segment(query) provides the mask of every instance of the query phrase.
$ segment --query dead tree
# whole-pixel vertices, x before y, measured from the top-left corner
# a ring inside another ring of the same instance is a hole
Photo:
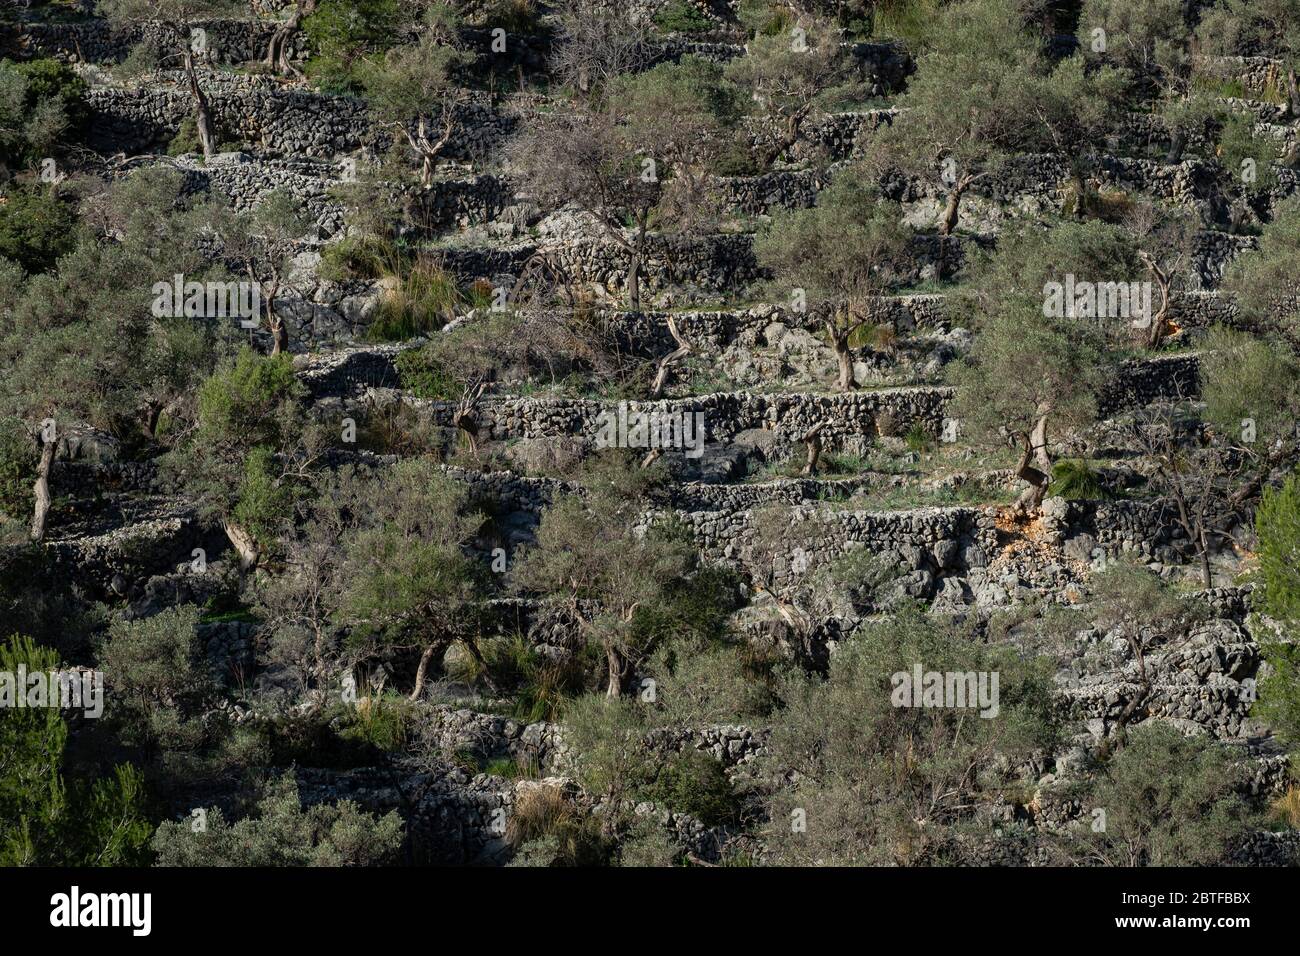
[[[666,355],[661,359],[651,388],[650,397],[657,398],[661,396],[669,374],[672,367],[686,358],[692,351],[692,347],[683,337],[677,328],[674,316],[669,316],[667,320],[667,326],[670,333],[677,345],[676,349]]]
[[[477,440],[479,427],[478,416],[481,400],[489,384],[485,378],[474,375],[466,385],[452,415],[452,425],[465,434],[470,442],[471,453],[477,454],[478,450]]]

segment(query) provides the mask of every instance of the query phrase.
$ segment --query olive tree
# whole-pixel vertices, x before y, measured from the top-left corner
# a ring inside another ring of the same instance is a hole
[[[471,507],[466,487],[445,476],[429,458],[403,460],[375,477],[356,504],[353,525],[342,536],[342,548],[346,558],[341,567],[338,620],[349,628],[355,645],[367,656],[410,651],[419,651],[410,698],[420,699],[430,670],[453,642],[461,642],[486,673],[478,643],[482,622],[479,610],[487,595],[486,566],[470,549],[486,518]]]
[[[1290,199],[1279,204],[1270,223],[1265,226],[1259,238],[1258,248],[1235,257],[1226,268],[1221,288],[1234,296],[1246,318],[1265,328],[1276,328],[1300,340],[1300,285],[1295,276],[1294,263],[1300,252],[1300,201]]]
[[[98,9],[112,24],[127,27],[148,22],[162,22],[176,38],[177,48],[170,55],[170,59],[179,58],[186,77],[198,134],[205,159],[210,159],[216,150],[215,132],[211,107],[200,82],[198,63],[208,52],[206,33],[197,25],[205,19],[235,15],[243,6],[234,0],[101,0]]]
[[[289,275],[301,242],[314,228],[296,200],[284,190],[273,190],[259,204],[246,212],[225,218],[221,230],[225,243],[224,254],[244,272],[251,286],[258,289],[262,312],[272,337],[272,355],[288,351],[290,343],[285,319],[276,308],[277,301],[289,285]]]
[[[727,78],[750,93],[757,115],[758,125],[756,146],[760,168],[767,170],[796,143],[807,122],[818,114],[818,104],[825,92],[848,81],[852,68],[851,56],[841,43],[839,30],[827,20],[806,16],[792,22],[788,29],[754,35],[747,43],[745,55],[731,60],[726,69]]]
[[[818,195],[816,205],[810,209],[781,211],[774,215],[770,227],[755,239],[755,254],[759,264],[773,273],[777,284],[793,291],[799,303],[824,314],[824,325],[839,365],[838,389],[845,391],[855,388],[850,343],[854,334],[878,315],[880,295],[896,283],[904,270],[911,230],[903,224],[899,205],[881,199],[852,169],[842,173]]]
[[[954,5],[937,24],[926,51],[918,58],[917,69],[899,103],[900,113],[872,146],[871,159],[882,168],[894,168],[923,179],[947,197],[938,225],[941,236],[947,236],[958,226],[961,199],[972,186],[989,175],[1007,158],[1021,153],[1051,151],[1069,160],[1076,191],[1083,192],[1083,161],[1096,150],[1117,106],[1121,77],[1111,66],[1090,72],[1077,55],[1055,64],[1046,57],[1040,39],[1029,32],[1015,0],[970,0]]]
[[[203,251],[203,229],[209,217],[202,204],[182,197],[181,176],[173,171],[141,170],[101,193],[84,195],[79,206],[86,228],[78,230],[72,250],[59,260],[55,269],[6,287],[7,299],[0,299],[0,362],[12,387],[6,393],[4,411],[25,421],[42,447],[37,468],[32,538],[43,539],[50,503],[49,472],[60,435],[70,422],[83,422],[120,436],[153,435],[161,412],[189,394],[214,361],[232,329],[189,318],[155,314],[153,284],[179,273],[199,279],[222,272]]]
[[[926,859],[954,827],[971,819],[979,805],[1009,799],[1026,784],[1016,771],[1039,748],[1050,747],[1060,730],[1053,712],[1050,668],[1043,658],[1024,660],[1011,648],[983,644],[959,625],[945,623],[915,609],[865,624],[832,655],[826,678],[787,671],[775,688],[783,705],[774,715],[763,769],[791,782],[769,797],[767,838],[777,861],[789,865],[905,865]],[[921,686],[906,695],[900,693],[916,671],[969,674],[985,681],[985,702],[995,698],[995,707],[979,708],[977,687],[963,700],[939,701],[947,706],[921,706]]]
[[[636,528],[642,505],[635,488],[640,480],[619,471],[610,483],[601,482],[584,497],[566,496],[557,500],[544,514],[537,532],[537,543],[517,560],[511,577],[519,590],[539,594],[568,609],[590,642],[602,650],[606,661],[606,695],[619,697],[634,665],[651,649],[646,646],[645,616],[666,603],[671,585],[691,571],[695,556],[693,545],[676,529],[657,526],[639,535]]]
[[[1098,350],[1092,336],[1075,320],[1045,317],[1039,304],[1021,299],[1007,301],[1000,312],[988,317],[968,358],[954,369],[957,391],[952,414],[976,440],[997,445],[1011,444],[1020,453],[1013,473],[1028,486],[1017,501],[1017,510],[1032,512],[1041,504],[1053,476],[1049,425],[1062,430],[1087,424],[1095,419],[1097,391],[1102,382]]]
[[[640,308],[640,281],[653,225],[661,223],[683,231],[699,226],[707,207],[707,170],[728,143],[728,126],[733,120],[734,102],[722,85],[719,68],[690,56],[612,83],[603,99],[542,119],[519,134],[508,149],[509,166],[527,194],[546,207],[575,206],[591,218],[607,238],[628,254],[627,299],[630,308]]]
[[[459,75],[473,60],[473,56],[451,45],[457,20],[454,10],[445,2],[435,2],[426,9],[422,32],[417,42],[390,48],[382,59],[369,63],[363,74],[366,96],[376,118],[403,138],[419,159],[421,184],[431,185],[436,161],[448,147],[463,120],[463,110],[471,94],[461,83]]]
[[[1066,277],[1073,274],[1079,282],[1126,284],[1142,272],[1133,238],[1121,229],[1097,222],[1060,223],[1046,230],[1033,225],[1003,235],[996,252],[977,277],[967,305],[979,333],[967,358],[952,368],[957,391],[951,415],[978,442],[995,445],[1009,444],[1020,453],[1013,472],[1028,485],[1016,504],[1019,511],[1037,510],[1052,479],[1051,429],[1064,431],[1095,420],[1099,390],[1107,379],[1102,360],[1109,340],[1129,338],[1132,323],[1144,321],[1129,302],[1131,315],[1109,314],[1110,308],[1076,308],[1076,301],[1066,301]],[[1102,306],[1100,296],[1095,303],[1085,297],[1083,305]]]

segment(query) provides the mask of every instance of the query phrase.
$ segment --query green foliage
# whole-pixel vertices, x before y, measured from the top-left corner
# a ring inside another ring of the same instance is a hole
[[[1104,809],[1106,816],[1103,832],[1087,832],[1083,838],[1088,856],[1106,866],[1206,866],[1224,863],[1227,851],[1246,830],[1252,816],[1238,789],[1245,775],[1222,745],[1207,736],[1186,737],[1168,725],[1157,723],[1139,726],[1130,736],[1129,743],[1108,762],[1099,781],[1084,805]]]
[[[1010,295],[1043,305],[1044,285],[1050,282],[1063,283],[1067,274],[1073,274],[1078,281],[1101,281],[1130,282],[1146,276],[1134,237],[1123,228],[1098,221],[1077,222],[1056,220],[1046,226],[1031,224],[1012,229],[1001,239],[995,252],[980,268],[966,293],[976,300],[968,320],[976,322],[979,313],[993,310],[993,304]]]
[[[1300,645],[1290,641],[1275,640],[1261,642],[1261,653],[1271,672],[1257,682],[1258,701],[1251,711],[1253,716],[1265,721],[1291,749],[1300,744]]]
[[[0,515],[8,519],[26,518],[31,514],[33,498],[32,484],[35,477],[38,453],[28,427],[20,420],[14,417],[0,418]]]
[[[51,189],[33,185],[12,189],[0,206],[0,255],[14,261],[29,273],[41,273],[51,269],[58,258],[72,250],[76,243],[78,221],[74,210]]]
[[[1268,327],[1279,324],[1297,335],[1297,297],[1300,293],[1300,285],[1296,280],[1294,264],[1300,253],[1300,199],[1290,198],[1278,203],[1271,222],[1264,227],[1256,250],[1234,258],[1225,270],[1222,288],[1235,296],[1245,316]]]
[[[765,682],[766,676],[742,648],[727,644],[710,645],[698,639],[686,638],[665,643],[652,657],[648,667],[656,682],[655,720],[671,726],[697,727],[715,724],[734,724],[766,717],[773,704],[772,695]]]
[[[1048,495],[1062,497],[1068,500],[1094,500],[1105,497],[1097,472],[1084,460],[1064,460],[1054,464],[1052,482],[1048,491]]]
[[[192,115],[187,115],[180,123],[176,133],[167,144],[166,154],[173,157],[188,154],[202,153],[202,145],[199,135],[197,122]]]
[[[557,661],[540,656],[524,635],[517,634],[507,638],[501,638],[485,643],[483,653],[494,684],[514,697],[513,717],[527,723],[556,720],[568,700],[582,692],[585,684],[584,662],[579,654]]]
[[[367,58],[381,53],[391,47],[397,40],[402,19],[401,8],[397,0],[321,0],[312,14],[304,19],[302,27],[312,54],[306,65],[307,76],[323,91],[329,93],[356,93],[362,89],[361,71]]]
[[[245,473],[238,494],[238,502],[233,512],[234,520],[262,543],[272,541],[284,521],[290,517],[295,496],[290,485],[282,481],[279,470],[274,467],[273,450],[266,446],[256,446],[245,457]]]
[[[508,822],[506,836],[508,843],[516,849],[511,866],[599,866],[607,863],[613,848],[610,841],[600,831],[593,816],[578,809],[570,798],[557,787],[544,784],[520,790]]]
[[[83,99],[86,84],[69,65],[53,59],[42,58],[19,63],[0,59],[0,166],[7,164],[31,166],[54,156],[81,131],[89,115]]]
[[[1108,631],[1117,628],[1135,640],[1141,640],[1143,633],[1155,628],[1165,633],[1184,631],[1207,616],[1207,605],[1177,590],[1168,582],[1138,563],[1130,561],[1114,561],[1093,575],[1089,583],[1094,598],[1091,617],[1094,624]]]
[[[648,782],[637,788],[636,795],[638,799],[651,801],[670,811],[692,814],[708,827],[733,823],[739,811],[738,798],[719,761],[702,751],[686,750],[667,759]]]
[[[1258,682],[1258,703],[1252,713],[1264,720],[1292,747],[1300,744],[1300,648],[1289,634],[1300,621],[1300,476],[1292,475],[1278,488],[1266,489],[1256,513],[1256,531],[1259,541],[1259,561],[1264,593],[1264,610],[1282,624],[1283,632],[1276,639],[1260,642],[1270,672]]]
[[[289,354],[263,356],[245,345],[234,359],[225,361],[198,388],[197,425],[188,444],[172,452],[169,465],[201,500],[205,511],[246,535],[254,545],[269,545],[300,489],[304,477],[295,463],[312,455],[306,449],[320,446],[322,425],[305,422],[300,401],[306,390],[296,379]]]
[[[409,737],[414,705],[395,694],[368,697],[358,704],[354,721],[340,732],[344,740],[353,740],[367,744],[382,753],[388,753],[400,750]]]
[[[689,34],[710,32],[714,27],[713,22],[694,4],[688,0],[669,0],[655,14],[654,21],[657,27],[665,33],[676,33]]]
[[[461,76],[474,61],[474,55],[458,49],[449,41],[459,19],[452,6],[442,0],[436,0],[425,9],[423,26],[416,43],[392,47],[381,57],[376,56],[360,62],[356,71],[371,109],[380,122],[392,125],[405,125],[420,117],[433,124],[427,135],[422,127],[419,133],[422,143],[409,142],[410,146],[422,151],[427,173],[435,149],[431,144],[455,128]]]
[[[626,813],[630,808],[622,805],[631,796],[629,789],[644,778],[646,768],[645,737],[648,727],[643,707],[634,700],[588,695],[572,701],[563,714],[567,740],[575,753],[577,780],[586,793],[599,795],[609,801],[611,814]]]
[[[1191,32],[1183,3],[1179,0],[1155,0],[1142,4],[1129,4],[1119,0],[1084,0],[1079,18],[1079,37],[1090,38],[1094,29],[1104,29],[1106,40],[1105,59],[1125,68],[1141,81],[1184,77],[1190,67],[1191,53],[1190,48]]]
[[[0,825],[0,865],[81,866],[139,865],[152,828],[141,814],[144,794],[141,778],[130,765],[122,764],[92,783],[65,784],[62,773],[69,728],[57,706],[19,708],[6,703],[0,710]],[[0,646],[0,674],[15,675],[20,665],[30,674],[59,669],[58,655],[35,644],[30,638],[16,635]]]
[[[905,863],[919,859],[982,802],[1013,798],[1026,785],[1013,769],[1039,748],[1050,747],[1060,731],[1053,703],[1052,667],[1045,658],[1023,659],[1011,648],[984,645],[959,625],[933,620],[915,608],[863,626],[833,654],[825,680],[790,671],[777,688],[785,706],[772,718],[767,760],[784,774],[794,771],[793,783],[770,797],[768,838],[777,861],[789,864]],[[997,715],[983,718],[972,708],[895,706],[899,674],[911,675],[918,664],[924,672],[998,674]],[[806,829],[791,827],[796,809],[806,814]]]
[[[1255,135],[1255,118],[1252,114],[1232,113],[1223,121],[1218,143],[1218,156],[1223,166],[1247,193],[1267,194],[1278,182],[1274,164],[1280,157],[1279,143],[1264,135]]]
[[[211,735],[201,718],[202,710],[214,701],[216,687],[197,632],[198,609],[189,604],[135,621],[114,621],[106,638],[99,643],[98,653],[107,686],[105,720],[123,743],[136,748],[140,754],[156,758],[161,768],[179,770],[211,743]]]
[[[924,49],[935,23],[943,17],[947,0],[878,0],[871,11],[870,32],[873,37],[885,40],[901,40],[909,50],[918,52]]]
[[[461,385],[455,368],[444,361],[434,349],[428,347],[401,352],[395,363],[403,388],[420,398],[438,400],[454,400],[459,394]],[[450,338],[453,333],[441,338]]]
[[[465,301],[454,276],[430,260],[421,259],[401,277],[399,285],[385,292],[381,298],[376,314],[367,330],[367,337],[373,341],[402,341],[437,331],[455,315],[456,307]]]
[[[374,866],[393,862],[403,841],[404,825],[396,810],[380,817],[365,813],[350,800],[332,804],[320,803],[304,808],[300,801],[297,783],[290,773],[267,784],[254,815],[229,823],[219,808],[207,808],[205,826],[196,833],[189,819],[161,824],[152,842],[161,866]]]
[[[1267,613],[1281,621],[1300,622],[1300,475],[1292,475],[1278,488],[1266,489],[1256,515],[1256,531],[1259,541],[1259,556]]]
[[[455,640],[476,640],[481,623],[478,613],[486,586],[486,567],[468,553],[467,547],[483,523],[483,516],[471,508],[465,487],[446,476],[430,459],[409,459],[397,463],[368,487],[353,526],[342,541],[346,560],[341,575],[339,621],[350,625],[352,644],[370,652],[385,648],[445,647]]]
[[[587,638],[602,645],[609,661],[608,688],[618,694],[629,666],[649,652],[663,630],[644,624],[660,615],[674,616],[675,587],[694,569],[695,549],[679,534],[661,532],[638,535],[633,531],[639,500],[627,492],[626,482],[635,482],[641,476],[625,473],[613,475],[614,484],[592,489],[585,500],[572,495],[559,498],[543,516],[537,535],[537,544],[517,558],[512,578],[517,588],[550,597],[566,605],[590,600],[596,607],[595,616],[583,626]]]
[[[1293,0],[1219,0],[1202,11],[1196,34],[1202,52],[1214,55],[1261,55],[1276,56],[1293,64],[1300,42],[1296,27],[1296,13]]]
[[[788,299],[794,289],[804,289],[810,307],[847,308],[855,317],[866,313],[871,296],[881,293],[900,276],[910,235],[897,204],[881,199],[865,179],[851,170],[841,173],[819,194],[814,208],[777,211],[769,227],[755,238],[755,256],[762,267],[773,272],[782,297]]]
[[[819,103],[832,91],[848,82],[851,75],[851,59],[840,45],[840,32],[834,24],[822,18],[798,19],[802,42],[796,44],[789,12],[773,11],[747,45],[746,55],[730,60],[725,69],[726,79],[749,94],[759,136],[755,145],[760,167],[767,170],[796,143],[805,124],[823,113]]]
[[[655,645],[671,636],[686,639],[697,639],[710,643],[724,640],[729,634],[728,620],[731,614],[742,606],[739,576],[733,570],[720,566],[710,566],[701,569],[689,577],[673,580],[665,587],[662,603],[639,609],[633,623],[637,643],[647,646]],[[658,526],[650,533],[668,547],[690,546],[690,542],[681,533],[681,529]]]
[[[1278,383],[1296,381],[1300,374],[1300,360],[1286,343],[1223,327],[1215,326],[1206,337],[1200,367],[1202,397],[1206,406],[1205,417],[1227,440],[1235,443],[1242,439],[1246,421],[1253,422],[1255,437],[1250,445],[1262,451],[1277,441],[1291,438],[1300,415],[1300,398],[1294,389],[1279,388]]]
[[[933,447],[933,437],[922,423],[918,422],[912,425],[904,436],[904,440],[909,450],[917,454],[928,453]]]
[[[401,262],[402,257],[391,243],[377,237],[364,235],[360,236],[348,236],[327,245],[322,250],[319,272],[322,277],[337,282],[364,279],[375,280]]]
[[[482,22],[485,26],[504,29],[509,36],[533,36],[546,32],[547,26],[542,17],[542,12],[536,0],[494,0],[488,6],[482,18]]]
[[[958,391],[953,413],[975,437],[1002,444],[998,429],[1006,428],[1018,436],[1028,436],[1039,417],[1049,414],[1057,429],[1090,422],[1096,414],[1096,394],[1105,377],[1094,333],[1077,320],[1043,317],[1041,305],[1025,300],[1008,299],[1002,310],[988,317],[967,360],[952,371]]]
[[[286,354],[265,357],[248,347],[243,347],[233,362],[227,362],[203,383],[198,397],[199,439],[204,442],[227,444],[232,443],[246,448],[278,444],[282,438],[284,404],[297,399],[304,392],[294,375],[291,357]]]
[[[1122,100],[1123,77],[1111,66],[1089,71],[1079,55],[1056,61],[1049,58],[1039,36],[1032,34],[1017,0],[969,0],[949,6],[935,22],[906,93],[899,99],[900,115],[872,144],[871,160],[880,167],[900,169],[926,178],[957,202],[965,190],[1010,155],[1041,150],[1076,157],[1105,135]],[[958,225],[945,214],[944,228]]]
[[[75,245],[59,259],[57,270],[29,277],[11,306],[4,301],[12,290],[0,294],[0,359],[11,387],[3,396],[4,410],[34,424],[47,417],[82,421],[132,440],[140,436],[157,410],[192,408],[194,390],[234,331],[224,323],[202,324],[190,319],[159,319],[152,314],[151,284],[179,273],[200,280],[226,275],[203,247],[211,218],[206,202],[184,191],[184,178],[177,169],[142,169],[115,181],[89,204],[97,227],[120,238],[116,241],[100,241],[90,229],[75,229]]]

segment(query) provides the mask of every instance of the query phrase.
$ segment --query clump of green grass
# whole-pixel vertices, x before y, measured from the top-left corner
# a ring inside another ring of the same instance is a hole
[[[1053,468],[1053,476],[1047,494],[1073,500],[1091,500],[1106,497],[1106,493],[1097,471],[1084,460],[1066,460],[1056,462]]]

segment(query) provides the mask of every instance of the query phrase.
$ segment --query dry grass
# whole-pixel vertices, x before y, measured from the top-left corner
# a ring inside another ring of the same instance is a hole
[[[1276,820],[1283,823],[1292,828],[1300,828],[1300,788],[1293,785],[1288,787],[1286,793],[1271,804],[1271,816]]]
[[[579,823],[578,814],[573,804],[559,787],[545,784],[518,787],[515,805],[508,822],[506,832],[506,841],[516,847],[543,836],[562,834],[576,829]]]

